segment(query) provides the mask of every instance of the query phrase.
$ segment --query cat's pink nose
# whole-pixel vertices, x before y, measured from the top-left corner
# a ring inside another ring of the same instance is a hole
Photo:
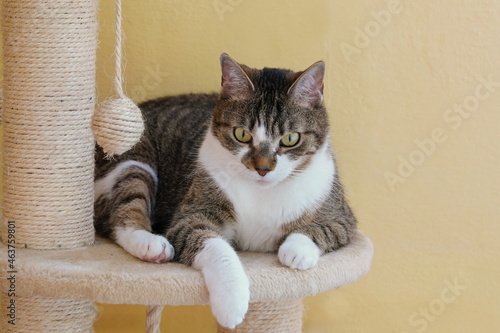
[[[255,169],[259,175],[263,177],[272,170],[266,168],[266,169],[257,168]]]

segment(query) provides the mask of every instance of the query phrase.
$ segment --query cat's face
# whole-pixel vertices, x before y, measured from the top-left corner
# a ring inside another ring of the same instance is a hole
[[[256,70],[238,64],[224,53],[221,57],[222,75],[222,88],[221,97],[216,107],[211,126],[213,135],[230,154],[224,154],[233,169],[233,177],[243,177],[264,187],[272,186],[290,177],[296,176],[306,168],[316,152],[327,144],[328,132],[328,122],[327,115],[322,103],[324,63],[317,62],[305,71],[296,73],[288,70],[270,69]]]

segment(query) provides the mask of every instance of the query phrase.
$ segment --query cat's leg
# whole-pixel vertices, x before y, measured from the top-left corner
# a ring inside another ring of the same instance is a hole
[[[349,243],[354,229],[344,223],[347,219],[336,220],[332,218],[330,221],[319,221],[311,224],[305,227],[299,228],[287,236],[285,240],[280,246],[278,252],[278,258],[283,265],[298,269],[305,270],[314,267],[322,254],[333,251]]]
[[[187,216],[167,232],[168,239],[172,241],[176,249],[176,258],[181,262],[199,269],[203,274],[209,294],[212,312],[219,324],[232,329],[242,322],[247,311],[250,297],[249,286],[249,281],[241,262],[232,246],[220,236],[220,232],[214,222],[210,222],[210,217],[195,214]]]
[[[118,164],[102,178],[95,180],[95,226],[98,233],[113,240],[131,254],[143,260],[160,263],[169,261],[173,258],[174,252],[173,248],[164,236],[151,234],[150,216],[157,184],[157,176],[153,169],[144,163],[128,160]]]
[[[322,253],[321,249],[313,242],[311,238],[301,233],[296,232],[289,235],[279,248],[278,253],[278,258],[283,265],[293,268],[304,270],[314,267],[317,263]]]
[[[307,214],[290,226],[286,237],[280,246],[278,252],[278,258],[283,265],[298,269],[304,270],[314,267],[322,254],[333,251],[348,244],[351,240],[356,229],[356,220],[344,197],[340,184],[335,183],[330,196],[321,206],[317,211],[311,214]]]
[[[212,311],[217,320],[221,325],[232,329],[243,321],[248,308],[250,294],[249,289],[249,280],[239,259],[236,253],[230,245],[224,240],[220,238],[212,238],[204,241],[203,249],[196,255],[192,266],[202,271],[209,292]]]

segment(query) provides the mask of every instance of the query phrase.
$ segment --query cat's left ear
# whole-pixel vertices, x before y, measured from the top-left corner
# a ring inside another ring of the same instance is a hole
[[[325,63],[322,61],[318,61],[311,66],[299,75],[299,76],[290,87],[287,93],[291,100],[301,106],[311,108],[315,108],[321,106],[323,99],[323,93],[325,69]]]

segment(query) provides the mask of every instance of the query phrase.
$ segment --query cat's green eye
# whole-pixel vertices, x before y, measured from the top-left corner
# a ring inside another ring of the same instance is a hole
[[[246,143],[250,142],[252,139],[252,135],[246,130],[242,128],[235,128],[234,131],[234,135],[235,137],[239,142]]]
[[[283,136],[280,141],[280,145],[284,146],[285,147],[292,147],[296,145],[299,142],[300,138],[300,134],[295,132],[291,132],[293,133],[289,133]]]

